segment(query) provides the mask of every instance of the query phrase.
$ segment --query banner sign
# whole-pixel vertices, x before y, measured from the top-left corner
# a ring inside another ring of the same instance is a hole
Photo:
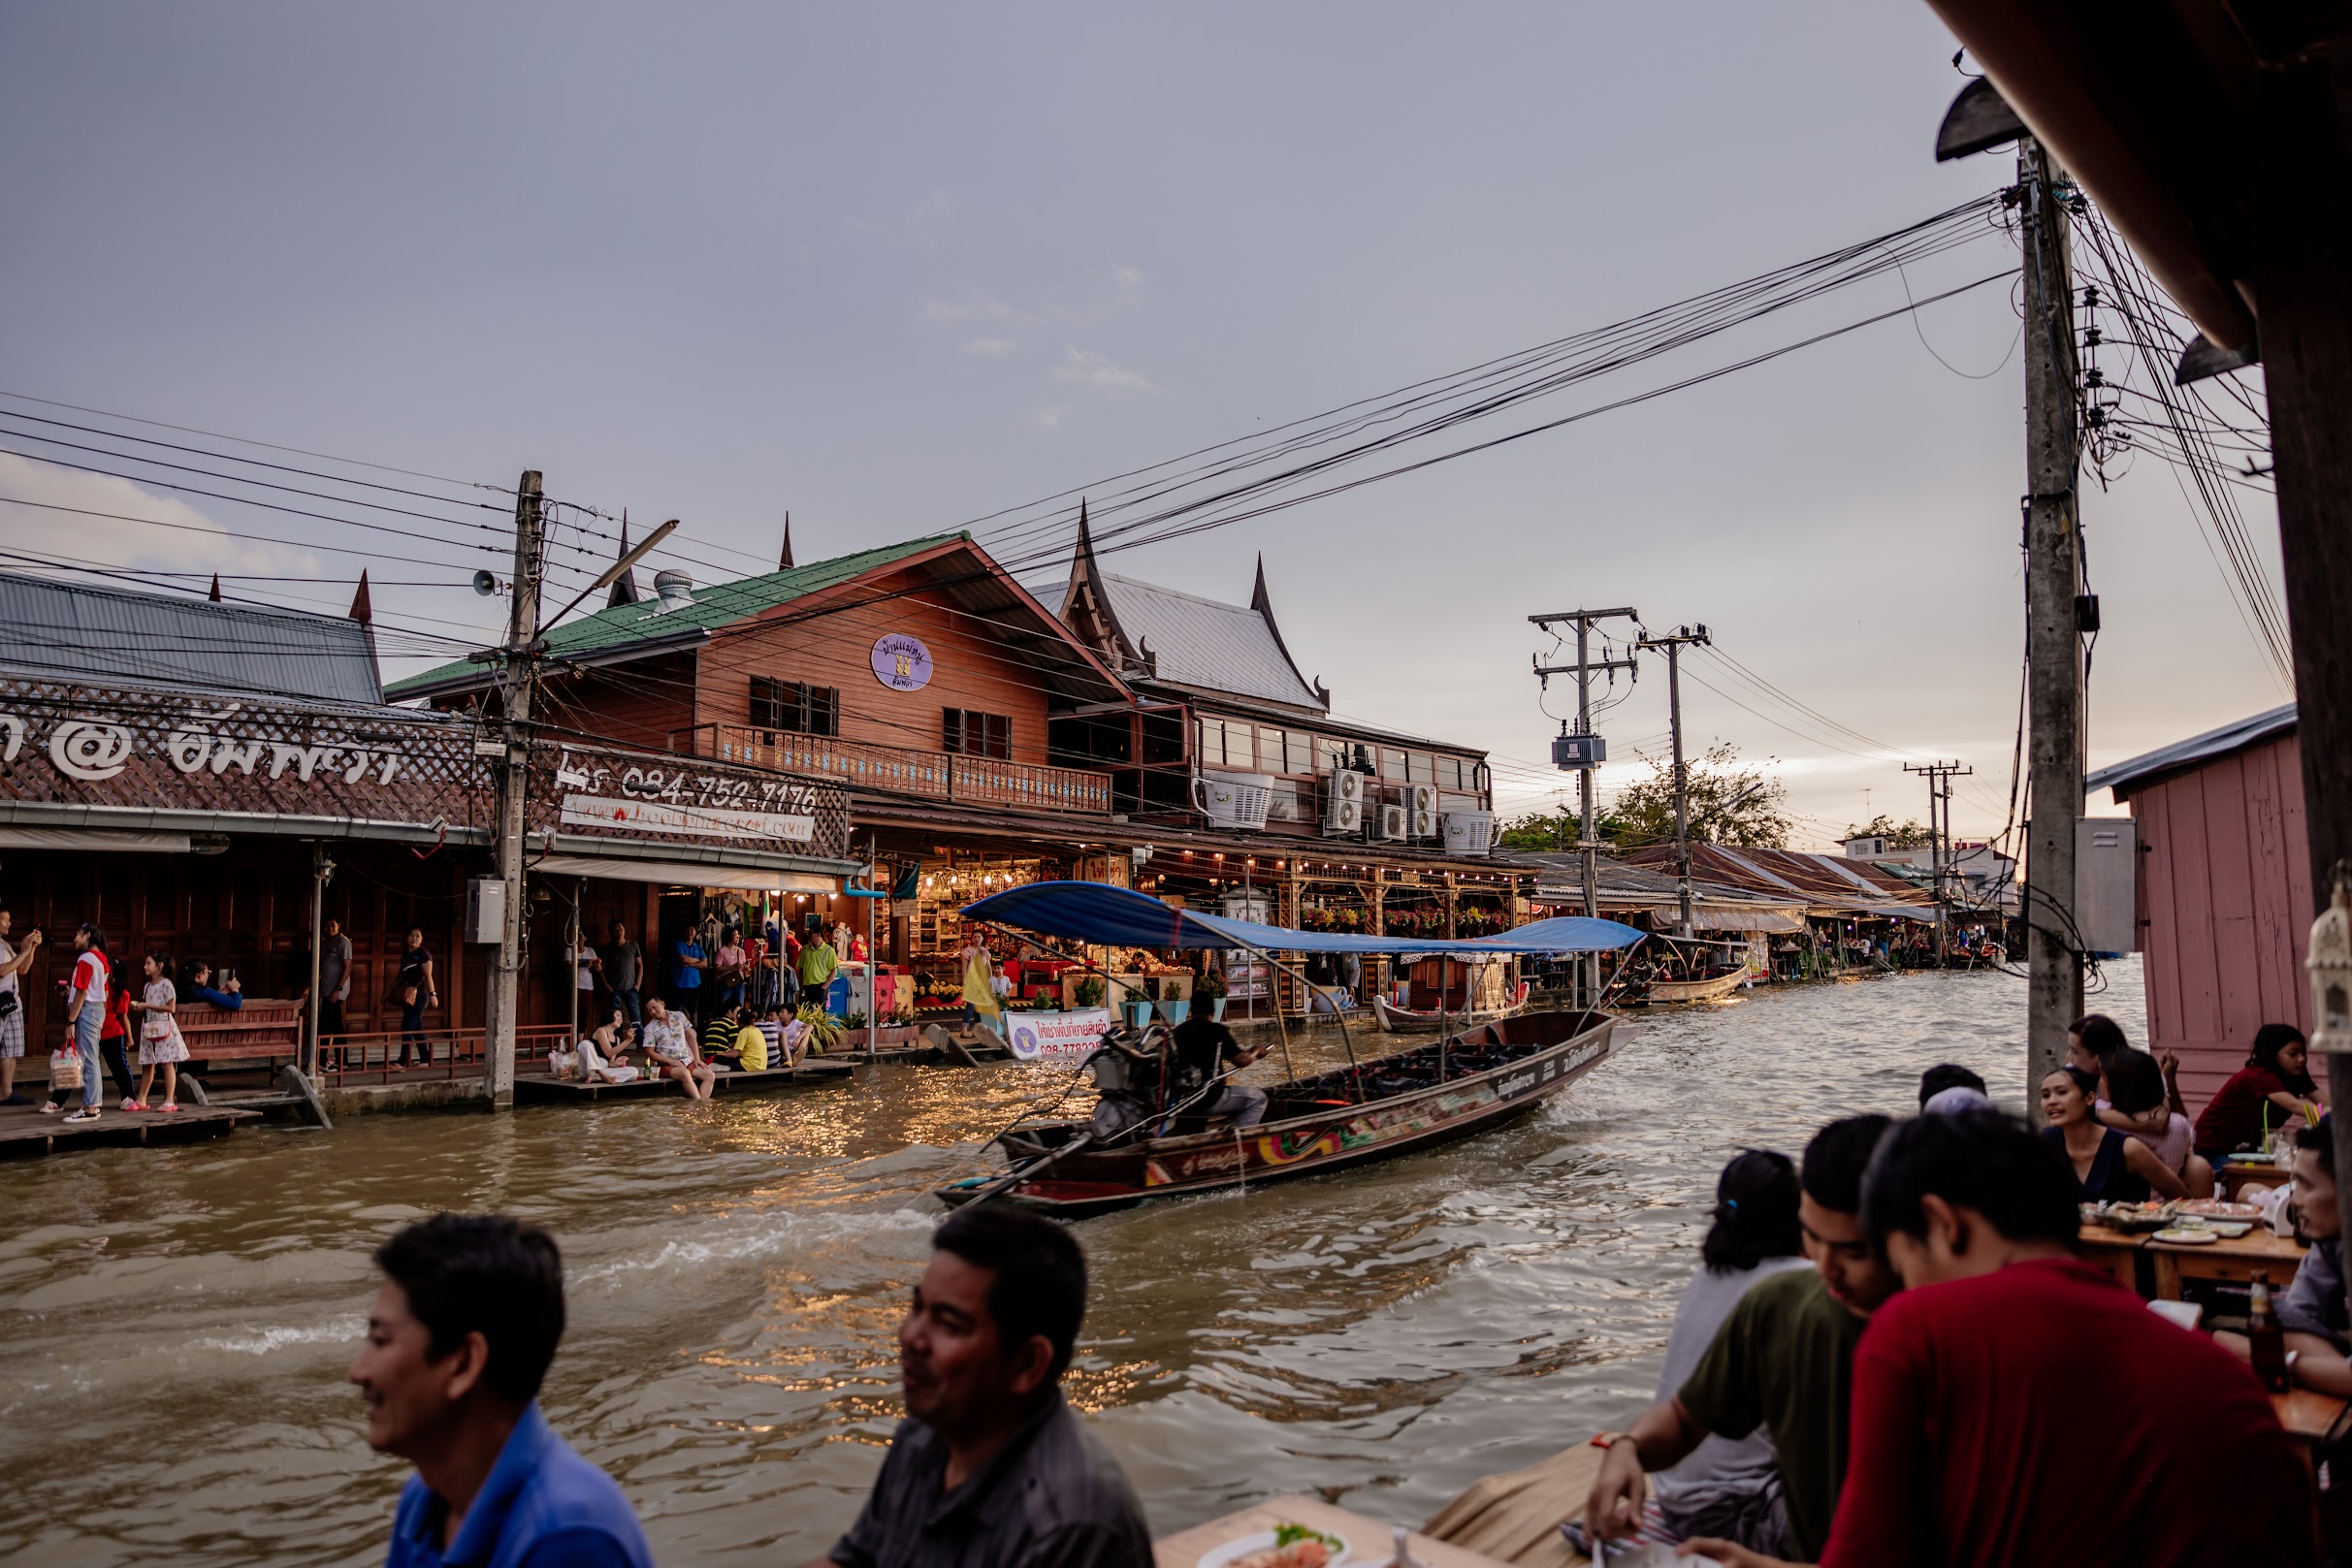
[[[652,766],[645,760],[593,757],[566,748],[558,762],[554,781],[561,791],[560,819],[563,826],[665,836],[680,835],[806,847],[813,844],[820,804],[818,784],[790,778],[718,767],[697,761]]]
[[[1108,1007],[1063,1012],[1009,1013],[1005,1015],[1008,1042],[1015,1058],[1025,1061],[1049,1060],[1070,1063],[1092,1053],[1111,1027],[1112,1015]]]

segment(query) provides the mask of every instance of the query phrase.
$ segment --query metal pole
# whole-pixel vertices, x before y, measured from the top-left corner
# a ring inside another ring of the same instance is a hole
[[[525,470],[517,489],[515,552],[508,632],[501,670],[503,704],[502,753],[497,765],[498,874],[505,893],[499,952],[490,976],[485,1020],[485,1084],[493,1110],[510,1108],[513,1101],[525,893],[524,842],[532,679],[532,646],[536,639],[544,518],[540,472]]]
[[[1579,770],[1579,848],[1584,916],[1597,918],[1597,882],[1596,852],[1593,819],[1595,801],[1593,769],[1589,766]],[[1591,622],[1588,618],[1577,618],[1578,734],[1591,733],[1589,640]],[[1599,988],[1599,954],[1588,954],[1583,969],[1584,1006],[1591,1008]]]
[[[320,1058],[319,1028],[322,1001],[320,994],[322,964],[323,923],[323,895],[334,870],[334,864],[323,845],[314,846],[313,877],[306,1033],[307,1038],[306,1070],[313,1078],[318,1074]]]
[[[579,998],[580,988],[578,984],[583,932],[580,914],[580,905],[584,895],[585,878],[575,878],[575,888],[571,903],[568,943],[569,968],[567,986],[570,997],[569,1015],[570,1019],[569,1034],[565,1047],[567,1051],[576,1050],[576,1042],[580,1035]]]
[[[2083,592],[2076,493],[2078,469],[2077,375],[2067,213],[2056,187],[2062,176],[2047,152],[2030,136],[2019,143],[2018,174],[2024,229],[2023,282],[2028,475],[2024,528],[2030,701],[2028,857],[2025,918],[2029,974],[2026,1098],[2064,1056],[2067,1026],[2081,1013],[2084,961],[2075,930],[2076,825],[2081,815],[2086,683],[2077,600]]]

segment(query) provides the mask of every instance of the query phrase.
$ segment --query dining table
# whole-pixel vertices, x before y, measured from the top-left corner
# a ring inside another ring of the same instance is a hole
[[[2157,1299],[2181,1300],[2183,1282],[2191,1279],[2247,1284],[2256,1272],[2266,1272],[2273,1291],[2283,1293],[2296,1272],[2307,1249],[2291,1237],[2279,1237],[2259,1227],[2242,1236],[2188,1245],[2148,1239],[2143,1251],[2152,1261],[2154,1291]]]
[[[1269,1532],[1283,1523],[1301,1523],[1346,1541],[1350,1565],[1375,1565],[1393,1562],[1393,1525],[1312,1497],[1287,1494],[1260,1502],[1163,1538],[1154,1547],[1155,1568],[1201,1568],[1204,1561],[1244,1538]],[[1414,1532],[1407,1532],[1407,1546],[1413,1561],[1427,1568],[1509,1568],[1498,1559]]]

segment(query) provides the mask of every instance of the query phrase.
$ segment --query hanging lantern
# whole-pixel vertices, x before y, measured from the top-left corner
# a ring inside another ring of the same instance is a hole
[[[2331,906],[2311,926],[2306,966],[2310,978],[2313,1017],[2317,1027],[2307,1048],[2313,1053],[2352,1053],[2352,898],[2343,880],[2336,882]]]

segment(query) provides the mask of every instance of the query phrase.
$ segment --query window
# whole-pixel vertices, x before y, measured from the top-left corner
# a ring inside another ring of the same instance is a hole
[[[950,753],[989,757],[1001,760],[1011,760],[1010,720],[1008,717],[964,710],[943,710],[943,750]]]
[[[1434,756],[1431,753],[1414,752],[1407,754],[1407,781],[1412,783],[1434,784],[1436,780]]]
[[[839,689],[763,677],[753,677],[750,684],[750,720],[753,726],[764,730],[825,736],[839,735]]]
[[[1404,751],[1393,748],[1381,748],[1379,753],[1381,776],[1392,781],[1402,782],[1406,781],[1406,763]]]
[[[1315,772],[1313,736],[1294,730],[1286,735],[1282,766],[1279,771],[1292,775],[1307,775]]]
[[[1257,730],[1259,771],[1270,774],[1281,774],[1284,770],[1284,732],[1278,729],[1261,728]]]
[[[1320,762],[1319,772],[1326,774],[1350,767],[1353,753],[1348,743],[1338,739],[1324,738],[1318,742],[1316,748]]]
[[[1451,756],[1440,756],[1437,760],[1436,783],[1443,788],[1459,790],[1466,787],[1466,768],[1462,758]]]
[[[1206,767],[1250,771],[1254,766],[1252,725],[1214,718],[1203,718],[1200,721],[1201,742],[1199,762]]]

